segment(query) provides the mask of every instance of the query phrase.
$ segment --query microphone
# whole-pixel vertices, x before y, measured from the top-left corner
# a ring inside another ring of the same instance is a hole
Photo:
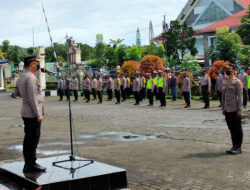
[[[53,72],[46,70],[48,69],[42,68],[41,67],[41,72],[49,74],[55,74],[53,75],[58,74]]]

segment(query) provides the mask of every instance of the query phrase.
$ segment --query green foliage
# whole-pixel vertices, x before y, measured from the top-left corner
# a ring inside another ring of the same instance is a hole
[[[218,60],[222,60],[231,62],[232,63],[239,64],[239,59],[241,51],[243,47],[242,42],[240,36],[236,33],[231,33],[227,30],[217,31],[217,32],[217,35],[215,39],[215,44],[214,46],[210,46],[207,51],[208,55],[208,56],[213,62]]]
[[[84,61],[88,60],[92,58],[94,52],[94,48],[88,45],[89,44],[84,44],[80,43],[81,55],[81,60]]]
[[[27,55],[24,51],[23,48],[22,48],[18,46],[11,46],[9,54],[9,61],[13,63],[15,67],[16,65],[16,68],[19,64],[21,60],[22,62],[22,58]]]
[[[180,65],[180,69],[183,70],[185,69],[192,73],[196,79],[199,76],[202,69],[200,65],[197,60],[197,57],[190,55],[185,55],[184,59],[182,60],[182,64]]]
[[[10,49],[10,45],[8,44],[10,44],[9,40],[4,40],[2,43],[2,49],[1,47],[2,52],[9,53]]]
[[[249,3],[247,15],[243,16],[241,19],[241,24],[237,30],[237,32],[240,36],[244,44],[249,45],[250,45],[250,5]]]
[[[248,65],[248,64],[250,60],[250,45],[243,45],[242,49],[241,47],[240,59],[240,63],[243,65]]]
[[[129,48],[128,53],[128,58],[129,60],[133,60],[138,62],[140,60],[142,55],[140,47],[136,46],[133,46]]]
[[[115,48],[121,43],[125,40],[123,39],[118,38],[117,40],[110,39],[109,45],[110,43],[114,49]]]
[[[128,60],[128,47],[124,44],[122,44],[118,46],[115,50],[115,56],[117,57],[118,65],[122,66],[123,62]]]
[[[112,70],[113,69],[117,66],[117,59],[115,55],[115,48],[110,46],[111,45],[109,45],[105,47],[105,51],[106,65],[108,68],[108,69]]]
[[[191,53],[191,55],[195,55],[197,52],[197,50],[195,46],[196,39],[193,36],[194,32],[193,28],[188,26],[186,23],[182,24],[181,24],[177,21],[171,21],[170,25],[170,29],[167,32],[165,36],[165,47],[167,51],[167,57],[173,56],[173,57],[174,60],[178,60],[178,63],[181,63],[181,60],[183,60],[185,54],[188,49]],[[179,57],[179,53],[180,51],[180,55]]]
[[[0,48],[0,60],[5,59],[4,54]]]

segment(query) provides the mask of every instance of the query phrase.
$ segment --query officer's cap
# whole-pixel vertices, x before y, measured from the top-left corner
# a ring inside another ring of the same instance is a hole
[[[36,56],[38,55],[31,55],[24,57],[23,60],[24,63],[28,63],[34,61],[40,62],[40,59]]]
[[[227,66],[225,67],[228,68],[236,69],[236,65],[231,63]]]

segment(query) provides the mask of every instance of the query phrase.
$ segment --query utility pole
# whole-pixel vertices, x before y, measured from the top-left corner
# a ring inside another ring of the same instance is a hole
[[[164,38],[163,41],[163,45],[165,49],[165,55],[167,58],[167,51],[166,40],[166,36],[168,29],[168,24],[166,22],[166,15],[163,15],[164,18],[163,23],[163,34]]]

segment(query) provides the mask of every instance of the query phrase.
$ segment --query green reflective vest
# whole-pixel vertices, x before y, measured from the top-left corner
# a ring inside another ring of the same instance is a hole
[[[155,77],[154,80],[154,85],[157,86],[158,84],[158,77]]]
[[[250,89],[250,74],[248,77],[248,89]]]
[[[152,79],[148,79],[147,82],[147,89],[152,89],[153,84],[152,83]]]
[[[162,77],[158,79],[158,87],[163,88],[164,84],[164,78]]]

